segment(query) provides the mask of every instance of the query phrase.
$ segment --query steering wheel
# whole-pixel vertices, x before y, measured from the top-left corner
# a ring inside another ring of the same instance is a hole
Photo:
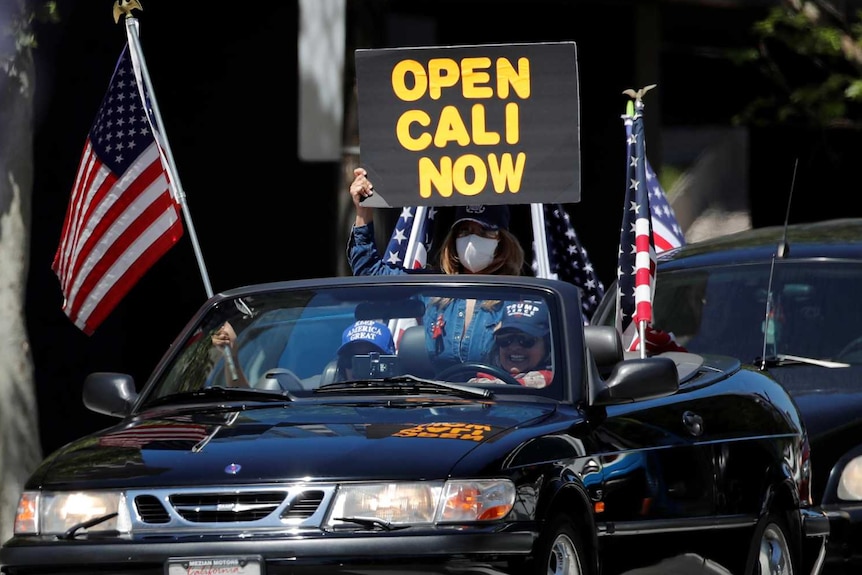
[[[476,377],[476,372],[483,372],[492,375],[507,384],[520,386],[520,383],[510,374],[500,367],[485,363],[479,362],[464,362],[446,368],[436,375],[438,379],[447,379],[456,375],[466,374],[470,377]]]

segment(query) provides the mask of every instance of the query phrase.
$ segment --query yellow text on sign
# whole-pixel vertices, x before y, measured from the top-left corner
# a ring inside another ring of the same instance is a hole
[[[514,96],[526,101],[530,96],[530,61],[526,58],[519,58],[515,67],[508,58],[498,58],[493,63],[489,57],[475,57],[458,60],[447,58],[432,58],[426,66],[414,59],[401,60],[393,68],[391,79],[394,94],[403,101],[415,102],[427,96],[432,100],[439,100],[444,90],[460,88],[460,96],[465,99],[502,101]],[[456,106],[444,106],[436,119],[423,109],[406,110],[397,121],[395,131],[400,145],[408,151],[421,152],[432,146],[441,150],[453,144],[462,147],[472,144],[482,146],[497,146],[504,140],[509,146],[520,142],[520,112],[518,102],[506,102],[502,120],[503,134],[489,130],[485,104],[478,102],[471,106],[469,126]],[[462,195],[475,196],[485,189],[490,178],[496,193],[519,192],[527,158],[523,152],[492,153],[482,156],[475,154],[441,157],[438,164],[426,155],[418,159],[419,191],[421,198],[430,198],[434,191],[447,198],[456,192]],[[496,81],[492,83],[492,70]]]

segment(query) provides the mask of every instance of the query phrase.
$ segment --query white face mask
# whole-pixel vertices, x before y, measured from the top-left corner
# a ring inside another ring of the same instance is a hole
[[[469,235],[462,237],[456,238],[456,249],[460,262],[469,270],[474,273],[477,273],[489,266],[493,260],[498,243],[497,239],[486,238],[476,235]]]

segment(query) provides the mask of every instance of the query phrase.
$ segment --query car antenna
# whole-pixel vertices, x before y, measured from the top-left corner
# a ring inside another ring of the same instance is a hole
[[[770,335],[773,293],[772,289],[775,261],[777,257],[783,259],[789,256],[790,248],[788,242],[788,230],[790,209],[793,191],[795,186],[796,175],[798,166],[798,157],[795,162],[786,211],[782,238],[771,260],[769,277],[766,300],[766,308],[765,317],[763,325],[763,346],[761,360],[761,370],[765,370],[766,367],[767,355],[766,351]],[[773,346],[775,344],[773,336]]]

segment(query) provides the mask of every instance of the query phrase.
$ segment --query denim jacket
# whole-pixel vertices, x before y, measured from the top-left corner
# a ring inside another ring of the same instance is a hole
[[[468,330],[464,333],[467,300],[452,299],[446,304],[425,300],[426,309],[423,319],[426,335],[426,346],[430,356],[440,368],[467,361],[486,362],[494,341],[493,336],[494,330],[502,318],[503,307],[500,303],[487,310],[482,301],[476,302]],[[354,275],[392,275],[416,273],[441,273],[437,270],[431,269],[409,270],[382,260],[375,244],[373,222],[363,226],[354,226],[348,245],[348,260]]]
[[[502,318],[503,308],[502,302],[475,301],[472,320],[465,333],[467,299],[454,299],[443,302],[425,301],[426,308],[423,320],[426,334],[426,346],[432,359],[439,369],[463,362],[487,362],[489,355],[494,343],[494,331]]]
[[[348,244],[347,255],[354,276],[371,275],[397,275],[413,273],[432,273],[437,270],[410,270],[385,261],[380,256],[374,238],[374,230],[373,221],[364,226],[353,226]]]

